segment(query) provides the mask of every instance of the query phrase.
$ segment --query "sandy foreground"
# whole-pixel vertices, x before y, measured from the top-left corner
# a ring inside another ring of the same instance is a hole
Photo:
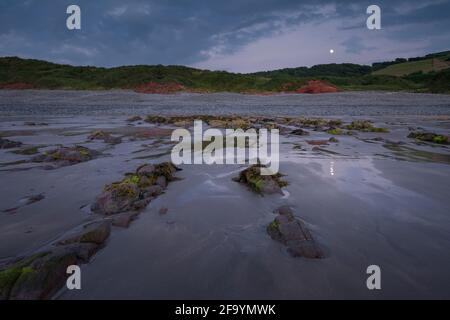
[[[280,141],[281,172],[288,183],[281,194],[260,196],[232,180],[246,165],[181,165],[182,171],[175,173],[180,180],[170,183],[164,193],[152,201],[128,228],[113,227],[109,239],[87,264],[82,264],[82,290],[61,289],[54,297],[60,299],[102,299],[106,298],[167,299],[293,299],[316,298],[450,298],[448,275],[450,268],[450,199],[448,195],[450,172],[450,152],[447,146],[420,142],[406,137],[413,128],[449,135],[450,121],[446,116],[372,117],[373,125],[389,129],[390,133],[360,132],[352,136],[334,136],[339,140],[319,146],[310,145],[307,141],[328,140],[332,134],[307,129],[309,136],[283,134]],[[127,116],[87,116],[59,117],[52,116],[42,117],[32,125],[29,117],[6,117],[0,123],[1,137],[24,143],[21,147],[0,150],[0,260],[3,264],[14,257],[28,255],[53,242],[71,229],[99,218],[89,208],[105,185],[118,180],[142,164],[169,161],[172,144],[164,130],[174,127],[141,122],[127,123]],[[273,210],[286,203],[302,219],[324,251],[325,257],[319,260],[290,257],[285,247],[268,236],[265,228],[274,218]],[[101,156],[86,162],[49,170],[41,163],[28,162],[35,155],[22,155],[11,152],[31,146],[39,146],[37,152],[41,153],[61,145],[81,145],[100,152]],[[369,291],[366,286],[366,268],[373,264],[380,265],[382,272],[382,291]],[[95,130],[103,130],[122,137],[121,143],[109,144],[99,140],[88,141],[87,137]],[[158,134],[139,136],[140,132],[157,128]],[[42,194],[42,199],[28,204],[27,198]]]

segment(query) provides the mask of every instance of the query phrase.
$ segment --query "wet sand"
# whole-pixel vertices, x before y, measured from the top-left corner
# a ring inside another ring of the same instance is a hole
[[[177,175],[183,179],[170,184],[164,194],[152,201],[128,229],[114,228],[106,246],[94,256],[89,264],[82,265],[82,291],[62,290],[54,297],[60,299],[299,299],[324,298],[450,298],[448,275],[450,268],[450,199],[448,195],[450,172],[450,147],[416,142],[407,138],[410,126],[448,135],[450,131],[450,119],[442,105],[439,113],[413,114],[397,117],[390,115],[370,115],[363,117],[373,120],[375,125],[390,129],[389,133],[359,133],[354,136],[337,136],[340,142],[313,149],[306,141],[328,139],[331,135],[310,130],[310,136],[282,135],[280,142],[281,170],[289,184],[280,195],[259,196],[231,179],[246,166],[234,165],[184,165]],[[148,123],[128,125],[125,119],[132,114],[123,114],[86,116],[24,115],[10,115],[1,119],[0,130],[3,137],[29,145],[42,145],[41,152],[54,146],[79,144],[102,152],[102,156],[90,161],[53,170],[44,170],[37,164],[15,162],[30,159],[30,155],[17,155],[8,150],[0,150],[1,210],[19,207],[16,211],[0,212],[0,263],[16,256],[30,253],[53,241],[72,228],[97,218],[88,208],[105,184],[120,180],[123,175],[144,163],[155,163],[170,160],[168,136],[134,140],[125,135],[122,143],[112,146],[99,141],[87,142],[87,136],[95,129],[111,130],[115,135],[155,127]],[[283,245],[272,240],[264,229],[274,219],[273,209],[288,203],[296,215],[303,220],[325,252],[325,258],[318,260],[291,257]],[[382,291],[369,291],[366,287],[366,267],[372,264],[380,265],[382,272]],[[45,199],[23,206],[24,197],[43,193]],[[23,124],[31,119],[49,124],[33,126]],[[347,122],[362,115],[340,117]],[[160,208],[167,208],[167,214],[159,214]],[[382,141],[370,140],[382,136]]]

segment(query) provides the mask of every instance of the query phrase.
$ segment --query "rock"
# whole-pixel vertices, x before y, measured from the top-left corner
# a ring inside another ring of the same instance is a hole
[[[303,136],[308,135],[309,135],[309,132],[308,132],[304,130],[299,128],[300,129],[296,129],[290,132],[290,134]]]
[[[309,231],[301,220],[294,217],[291,208],[284,206],[277,209],[278,215],[267,227],[267,232],[271,237],[273,239],[286,245],[290,254],[295,257],[316,258],[322,258],[323,254],[321,249],[317,245],[313,239]]]
[[[332,143],[338,143],[339,141],[337,138],[333,137],[331,137],[328,141]]]
[[[110,144],[118,144],[122,142],[122,138],[120,137],[115,137],[110,134],[110,133],[100,130],[94,132],[88,136],[88,140],[103,140],[103,142]]]
[[[94,222],[84,225],[80,231],[74,235],[72,235],[58,242],[58,244],[62,245],[74,243],[93,243],[99,245],[103,244],[110,235],[112,221],[108,220],[104,220],[100,221]]]
[[[406,137],[422,141],[431,142],[439,144],[447,144],[449,143],[448,139],[449,140],[447,136],[441,135],[435,133],[427,132],[412,132]]]
[[[307,140],[306,142],[311,145],[317,146],[320,145],[328,145],[328,140]]]
[[[289,219],[293,218],[293,213],[291,207],[287,205],[283,205],[274,211],[274,213],[278,213],[279,215],[288,217]]]
[[[143,195],[145,198],[150,197],[155,197],[163,193],[163,189],[158,185],[153,185],[148,187],[147,187],[142,190],[143,194]]]
[[[127,212],[119,214],[113,216],[112,219],[112,225],[118,227],[124,228],[128,228],[130,224],[138,215],[138,213],[136,212]]]
[[[91,206],[91,210],[96,213],[104,214],[105,215],[109,215],[121,212],[133,210],[133,203],[139,199],[139,189],[137,185],[132,183],[119,182],[121,183],[112,184],[106,187],[102,194],[97,197],[94,204]]]
[[[76,251],[62,247],[54,250],[34,259],[30,262],[20,268],[20,275],[14,283],[10,292],[9,299],[16,300],[16,299],[27,300],[48,299],[60,289],[64,284],[67,278],[66,270],[69,265],[73,265],[77,263],[77,256]]]
[[[155,171],[155,166],[151,164],[147,164],[139,167],[138,168],[136,171],[137,174],[139,175],[152,176]]]
[[[379,133],[389,132],[389,130],[385,128],[380,128],[374,127],[370,121],[366,120],[358,120],[356,121],[352,121],[351,124],[350,124],[345,127],[349,130],[356,130],[364,132],[381,132]]]
[[[85,263],[89,262],[90,258],[99,250],[101,246],[95,243],[92,243],[87,242],[83,243],[76,243],[68,244],[64,246],[64,249],[69,250],[75,253],[77,257],[81,262]]]
[[[156,184],[160,186],[161,188],[165,189],[167,186],[167,181],[165,177],[166,176],[159,176],[156,180]]]
[[[0,138],[0,149],[7,149],[20,147],[22,144],[22,142],[11,141],[11,140]]]
[[[44,194],[36,194],[38,195],[33,195],[26,198],[26,203],[24,204],[28,205],[32,204],[36,202],[38,202],[44,199],[46,199],[45,198]]]
[[[234,181],[246,184],[250,189],[258,193],[263,194],[267,194],[282,193],[281,188],[287,185],[287,182],[281,180],[281,174],[279,173],[272,175],[261,175],[261,165],[254,165],[240,172],[239,176],[233,179]]]
[[[38,153],[38,147],[34,146],[35,147],[30,147],[21,149],[19,150],[13,151],[13,153],[23,155],[33,155]]]
[[[310,94],[327,93],[332,93],[337,92],[339,91],[337,87],[333,85],[320,80],[310,80],[306,85],[294,91],[297,93],[306,93]]]
[[[92,212],[109,215],[127,211],[140,210],[146,207],[151,200],[156,196],[162,193],[162,190],[167,187],[167,184],[175,179],[174,172],[180,169],[168,162],[163,163],[143,165],[137,168],[136,173],[127,174],[122,180],[106,186],[102,194],[97,197],[91,208]]]
[[[57,162],[60,166],[71,165],[91,160],[99,153],[95,151],[81,146],[77,146],[75,147],[62,147],[46,152],[34,157],[32,160],[34,162]]]
[[[126,121],[128,122],[132,122],[141,121],[143,120],[142,117],[138,116],[131,116],[133,117],[129,117]]]
[[[162,215],[167,214],[168,210],[169,209],[165,207],[161,207],[159,210],[159,214]]]

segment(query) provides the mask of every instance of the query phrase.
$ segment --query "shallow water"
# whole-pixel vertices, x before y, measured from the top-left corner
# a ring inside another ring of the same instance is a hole
[[[153,113],[238,113],[339,116],[347,120],[361,116],[373,119],[376,125],[389,128],[391,133],[360,133],[356,136],[338,136],[339,142],[313,150],[306,140],[329,139],[329,134],[312,131],[309,137],[283,136],[280,142],[281,170],[289,184],[282,195],[260,196],[231,180],[244,167],[237,165],[184,165],[178,175],[182,180],[171,183],[165,194],[155,199],[127,229],[114,228],[106,246],[94,256],[90,263],[82,266],[82,291],[60,291],[58,299],[130,298],[145,299],[203,299],[404,298],[450,298],[449,272],[450,268],[450,200],[448,196],[450,172],[449,147],[418,143],[406,138],[410,127],[419,127],[448,135],[450,131],[450,96],[373,93],[346,93],[334,95],[258,97],[226,94],[161,96],[139,95],[128,92],[70,92],[0,91],[0,133],[28,145],[68,145],[78,143],[103,152],[104,156],[85,163],[53,170],[43,170],[29,163],[13,163],[31,157],[0,150],[0,259],[33,251],[54,240],[69,229],[95,218],[87,208],[105,184],[115,181],[144,162],[161,162],[169,159],[170,145],[156,139],[130,141],[125,137],[123,143],[113,146],[98,142],[85,143],[87,135],[96,128],[113,129],[118,133],[152,126],[144,123],[131,128],[124,120],[131,115]],[[264,229],[274,218],[273,210],[283,204],[291,205],[296,215],[305,221],[315,239],[325,249],[326,259],[312,260],[290,257],[284,246],[271,240]],[[380,265],[382,272],[382,291],[369,291],[366,287],[366,268],[372,264]],[[1,211],[21,204],[25,196],[44,193],[46,199],[19,208],[15,213]],[[23,121],[46,121],[46,126],[26,126]],[[158,214],[160,207],[168,208],[167,215]],[[381,135],[383,141],[371,140]]]

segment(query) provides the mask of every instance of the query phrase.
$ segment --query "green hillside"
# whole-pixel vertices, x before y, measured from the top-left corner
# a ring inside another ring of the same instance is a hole
[[[450,67],[450,62],[436,58],[431,58],[431,59],[403,62],[405,63],[394,64],[382,69],[373,72],[374,75],[383,75],[402,76],[407,75],[418,72],[428,73],[433,71],[437,72],[446,69]]]
[[[448,68],[450,51],[420,57],[376,63],[371,66],[344,63],[340,64],[326,64],[307,67],[291,68],[247,74],[232,73],[223,71],[215,71],[203,70],[182,66],[143,65],[106,68],[87,66],[74,66],[57,64],[39,60],[10,57],[0,58],[0,88],[9,88],[18,85],[40,89],[104,90],[109,89],[132,89],[149,82],[164,84],[176,83],[181,85],[189,91],[204,92],[245,92],[249,93],[270,92],[281,92],[295,90],[312,79],[323,80],[335,85],[342,90],[379,90],[425,92],[437,92],[450,93],[450,68]]]

